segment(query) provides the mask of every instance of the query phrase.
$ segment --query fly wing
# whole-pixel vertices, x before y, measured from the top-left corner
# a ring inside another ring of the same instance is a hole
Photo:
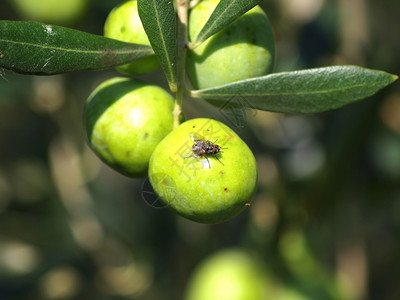
[[[195,132],[193,133],[192,134],[191,132],[190,137],[193,142],[204,141],[205,141],[205,138],[201,135]]]
[[[200,145],[203,140],[203,137],[200,135],[196,133],[190,133],[189,136],[192,142],[194,143],[192,145],[189,141],[185,146],[185,150],[183,154],[180,156],[183,158],[195,157],[199,155],[197,152],[198,152],[199,145]]]

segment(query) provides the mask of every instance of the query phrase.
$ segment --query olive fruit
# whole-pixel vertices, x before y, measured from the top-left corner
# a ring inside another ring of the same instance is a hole
[[[30,0],[12,0],[12,2],[19,13],[25,18],[31,20],[54,24],[66,24],[73,23],[83,15],[87,8],[88,0],[70,0],[66,1],[54,0],[38,0],[34,1]]]
[[[288,284],[271,275],[267,268],[257,256],[247,250],[240,248],[229,248],[220,251],[208,257],[203,261],[199,265],[194,271],[189,280],[186,290],[184,300],[262,300],[266,299],[281,300],[306,300],[317,299],[309,295],[305,294],[292,284]]]
[[[151,45],[145,31],[138,13],[137,4],[137,0],[132,0],[123,3],[117,6],[109,13],[104,26],[104,36],[126,42],[147,45]],[[123,65],[116,67],[119,72],[129,75],[140,75],[149,73],[155,70],[160,66],[157,58],[154,54]]]
[[[248,146],[241,140],[239,136],[223,123],[211,119],[200,118],[187,121],[180,125],[169,134],[158,144],[151,157],[149,167],[149,179],[156,193],[162,201],[181,215],[189,219],[203,223],[217,223],[228,220],[242,211],[250,202],[257,183],[257,170],[255,158]]]
[[[192,51],[188,51],[187,58],[187,72],[192,84],[195,89],[203,89],[218,86],[237,81],[268,74],[272,71],[274,63],[275,50],[273,33],[271,25],[264,11],[258,6],[256,6],[219,32],[212,36]],[[191,11],[189,17],[189,37],[193,42],[219,2],[219,0],[204,0],[194,7]]]
[[[264,273],[259,264],[249,253],[241,249],[229,249],[223,250],[209,257],[198,266],[191,277],[186,291],[185,300],[256,300],[271,299],[265,296]]]
[[[131,177],[138,177],[146,174],[151,153],[157,145],[173,128],[173,99],[165,90],[160,87],[129,78],[115,77],[100,84],[89,96],[85,105],[84,116],[85,126],[89,144],[96,154],[105,162],[113,168],[121,173]]]

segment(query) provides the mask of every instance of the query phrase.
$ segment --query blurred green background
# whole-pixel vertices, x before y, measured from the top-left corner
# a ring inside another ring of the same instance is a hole
[[[0,300],[79,299],[91,300],[114,299],[173,300],[182,299],[194,270],[209,256],[229,248],[241,249],[263,269],[262,284],[293,293],[282,299],[367,299],[400,300],[400,85],[396,83],[381,91],[373,97],[335,111],[312,115],[285,115],[256,111],[247,111],[240,125],[234,128],[249,145],[257,158],[259,169],[259,186],[252,206],[236,218],[218,225],[198,224],[179,217],[166,208],[152,208],[143,198],[148,199],[148,180],[123,177],[103,164],[88,148],[83,130],[82,112],[85,99],[99,82],[118,74],[114,70],[46,77],[20,75],[0,69]],[[354,64],[400,74],[400,0],[266,0],[261,2],[274,27],[277,43],[276,72],[337,64]],[[76,18],[58,18],[62,25],[101,35],[104,21],[109,11],[120,1],[91,0]],[[206,116],[223,120],[227,116],[209,105],[188,99],[184,105],[187,118]],[[33,17],[16,7],[17,0],[0,1],[0,19],[22,20]],[[143,78],[167,87],[160,70]],[[58,22],[53,8],[48,16],[52,23]],[[268,292],[265,299],[279,299]],[[28,1],[39,5],[40,1]]]

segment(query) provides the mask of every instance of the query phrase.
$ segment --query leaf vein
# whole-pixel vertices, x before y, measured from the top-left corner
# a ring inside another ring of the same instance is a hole
[[[330,89],[322,90],[307,91],[295,92],[282,92],[278,91],[273,93],[239,93],[242,96],[258,97],[267,96],[287,96],[294,95],[292,96],[313,95],[324,94],[335,93],[340,91],[345,92],[352,89],[359,89],[363,87],[370,86],[368,87],[375,86],[380,86],[380,83],[384,83],[388,81],[386,80],[377,81],[372,84],[366,84],[368,83],[362,84],[354,85],[343,88]],[[203,96],[211,97],[215,96],[222,97],[231,96],[237,94],[237,92],[234,91],[226,93],[197,93],[194,91],[193,95],[197,94],[200,96],[205,95]]]
[[[100,50],[86,50],[80,49],[74,48],[76,49],[71,49],[53,46],[47,46],[40,44],[36,44],[32,43],[22,42],[11,40],[0,39],[0,42],[10,43],[18,45],[30,46],[31,47],[46,49],[50,49],[55,50],[68,52],[83,53],[102,54],[104,51],[104,49]],[[133,50],[122,50],[118,49],[120,50],[115,50],[116,53],[122,54],[126,54],[134,52],[141,53],[146,53],[150,51],[145,49],[131,51]]]
[[[167,48],[163,33],[161,29],[161,24],[158,9],[155,0],[153,0],[154,9],[156,14],[156,18],[157,24],[158,29],[162,43],[164,49],[166,54],[166,59],[168,63],[168,71],[171,79],[172,77],[173,79],[173,72],[171,68],[171,63],[170,58],[167,51]]]
[[[225,14],[233,4],[235,1],[233,0],[225,9],[215,20],[204,33],[200,36],[201,40],[204,36],[207,36],[210,31],[212,31],[215,26],[215,25],[220,19],[224,17]],[[199,40],[197,39],[196,39],[197,41]]]

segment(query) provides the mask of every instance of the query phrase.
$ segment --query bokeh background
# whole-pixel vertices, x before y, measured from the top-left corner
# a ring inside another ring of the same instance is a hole
[[[367,299],[400,300],[400,84],[395,83],[368,99],[334,111],[312,115],[286,115],[257,111],[244,111],[244,123],[235,128],[254,152],[259,165],[259,186],[251,207],[231,221],[215,225],[197,224],[178,216],[167,208],[152,207],[143,198],[143,191],[149,190],[145,179],[130,179],[118,174],[102,163],[87,146],[82,119],[84,101],[95,86],[104,80],[118,74],[114,70],[46,77],[20,75],[0,69],[0,299],[14,300],[59,299],[117,299],[170,300],[183,299],[193,272],[209,256],[231,248],[243,250],[263,268],[263,282],[292,293],[282,299]],[[261,4],[268,14],[275,31],[277,43],[276,72],[337,64],[354,64],[400,74],[400,0],[264,0]],[[49,11],[46,21],[101,35],[107,13],[120,1],[90,0],[73,19],[57,16],[54,9]],[[0,4],[0,19],[21,20],[34,18],[18,6],[47,1],[2,0]],[[187,118],[205,116],[224,120],[220,111],[198,100],[187,99],[184,107]],[[166,87],[161,70],[142,78]],[[271,294],[265,299],[279,299]]]

